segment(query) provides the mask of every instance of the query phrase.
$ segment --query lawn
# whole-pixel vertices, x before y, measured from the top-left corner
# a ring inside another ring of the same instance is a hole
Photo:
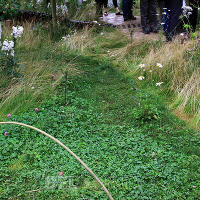
[[[161,93],[161,88],[139,81],[136,76],[130,75],[130,71],[119,67],[119,63],[114,65],[113,59],[104,56],[108,46],[99,42],[99,46],[88,48],[86,53],[81,53],[75,49],[54,48],[55,44],[50,44],[48,49],[45,45],[35,48],[31,48],[26,53],[26,47],[19,47],[19,55],[25,63],[30,61],[23,55],[28,55],[30,59],[39,54],[37,62],[44,65],[52,70],[52,63],[55,63],[55,79],[46,78],[47,82],[45,85],[46,91],[45,95],[35,99],[31,103],[27,103],[26,109],[19,110],[6,119],[6,111],[4,111],[4,121],[13,121],[22,122],[36,127],[47,132],[60,140],[81,158],[101,179],[115,199],[172,199],[199,199],[200,193],[200,138],[198,132],[190,128],[182,121],[176,118],[166,105]],[[101,188],[81,165],[59,146],[42,135],[23,127],[12,125],[1,125],[0,145],[0,199],[108,199]],[[59,84],[55,84],[59,76],[59,66],[65,66],[69,64],[64,69],[68,75],[66,79],[63,75]],[[119,48],[119,46],[112,43],[112,48]],[[124,44],[124,39],[121,39],[121,49]],[[98,36],[97,41],[101,40],[102,36]],[[38,84],[31,91],[37,90]],[[50,88],[56,85],[54,91]],[[40,53],[36,52],[40,47]],[[109,40],[103,42],[108,44]],[[10,107],[7,106],[7,113]],[[150,52],[148,47],[146,52]],[[5,131],[9,134],[4,135]]]

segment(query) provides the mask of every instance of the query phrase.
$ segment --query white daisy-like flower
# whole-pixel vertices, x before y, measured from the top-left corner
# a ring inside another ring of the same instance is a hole
[[[150,73],[152,73],[152,70],[149,70]]]
[[[145,68],[147,66],[144,64],[140,64],[139,67],[141,68]]]
[[[180,36],[184,36],[184,33],[180,33]]]
[[[140,76],[139,75],[138,80],[142,80],[146,77],[143,76]]]
[[[17,27],[13,26],[12,28],[13,32],[10,34],[15,38],[21,37],[22,33],[23,35],[23,30],[24,30],[22,26],[15,26]]]
[[[163,68],[163,65],[161,63],[157,63],[156,66],[160,68]]]
[[[163,85],[163,82],[159,82],[155,84],[157,85],[155,86],[161,86],[162,83]]]

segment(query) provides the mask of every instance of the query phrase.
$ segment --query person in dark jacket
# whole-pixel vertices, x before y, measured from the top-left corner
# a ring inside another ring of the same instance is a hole
[[[165,0],[158,0],[157,4],[158,2],[159,14],[159,21],[161,22],[162,21],[162,17],[163,9],[165,6]]]
[[[131,0],[123,0],[122,3],[122,9],[123,13],[124,21],[132,20],[136,20],[136,17],[133,16],[132,11],[133,5],[135,1]]]
[[[169,14],[169,18],[166,31],[165,33],[167,41],[171,41],[173,37],[176,33],[176,28],[180,25],[178,24],[182,21],[180,21],[180,17],[182,13],[182,10],[183,0],[167,0],[165,1],[166,5],[167,10],[168,8]]]
[[[157,1],[155,0],[140,0],[140,5],[141,17],[141,21],[142,29],[145,34],[149,34],[151,32],[157,33],[158,32],[157,25],[157,13],[156,15]]]
[[[198,9],[200,2],[199,0],[189,0],[189,6],[191,6],[193,10],[191,15],[189,17],[189,21],[192,28],[193,33],[196,29],[197,22],[198,16]]]

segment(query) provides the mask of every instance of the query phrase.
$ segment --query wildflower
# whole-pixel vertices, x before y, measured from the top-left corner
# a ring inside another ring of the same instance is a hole
[[[5,52],[8,57],[9,54],[14,57],[14,42],[12,41],[4,40],[3,44],[2,45],[2,49],[0,50],[5,51]]]
[[[66,5],[62,5],[58,6],[57,4],[56,9],[57,13],[59,14],[66,15],[68,13],[68,9]]]
[[[184,36],[184,33],[180,33],[180,36]]]
[[[149,70],[150,73],[152,73],[152,70]]]
[[[14,50],[12,49],[10,53],[11,56],[14,57]]]
[[[63,171],[58,173],[60,174],[59,175],[61,176],[65,173]]]
[[[161,86],[162,83],[163,85],[163,82],[159,82],[155,84],[157,85],[155,86]]]
[[[39,4],[43,2],[43,0],[37,0],[37,4]]]
[[[200,42],[200,38],[198,38],[198,42]]]
[[[138,78],[139,80],[143,80],[144,78],[144,76],[139,76]]]
[[[163,65],[161,63],[157,63],[156,66],[160,68],[163,68]]]
[[[32,90],[36,89],[33,87],[35,86],[31,87]]]
[[[152,157],[155,157],[156,155],[156,153],[154,151],[152,154]]]
[[[22,34],[24,29],[23,28],[22,26],[16,26],[18,27],[13,26],[12,28],[13,32],[10,34],[15,38],[21,37]]]
[[[140,64],[139,67],[141,68],[145,68],[147,66],[144,64]]]
[[[2,51],[8,51],[12,50],[14,46],[14,42],[12,41],[5,40],[2,45]]]
[[[54,73],[53,75],[52,73],[51,78],[54,79],[55,77]]]
[[[4,132],[4,136],[7,136],[8,134],[8,132]]]
[[[65,37],[62,37],[62,40],[66,41],[67,39],[66,35]]]
[[[100,35],[104,35],[103,31],[102,33],[101,31]]]
[[[36,108],[35,107],[35,111],[38,111],[40,109]]]
[[[7,115],[8,118],[12,116],[11,115],[9,112]]]

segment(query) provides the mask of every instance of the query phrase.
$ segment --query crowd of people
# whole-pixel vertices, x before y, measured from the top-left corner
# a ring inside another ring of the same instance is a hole
[[[195,31],[197,23],[199,2],[200,0],[140,0],[140,4],[141,22],[142,30],[144,34],[148,34],[151,32],[157,33],[159,28],[158,24],[161,23],[165,32],[166,37],[168,41],[171,41],[173,37],[177,32],[177,27],[180,27],[181,22],[180,17],[183,13],[187,21],[191,26],[191,31]],[[137,18],[133,14],[132,8],[135,3],[135,0],[122,0],[122,8],[123,14],[119,12],[119,8],[117,0],[113,0],[113,4],[116,11],[116,15],[123,15],[124,21],[134,20]],[[96,0],[96,15],[99,17],[108,16],[108,0]],[[103,12],[104,9],[104,14]]]

